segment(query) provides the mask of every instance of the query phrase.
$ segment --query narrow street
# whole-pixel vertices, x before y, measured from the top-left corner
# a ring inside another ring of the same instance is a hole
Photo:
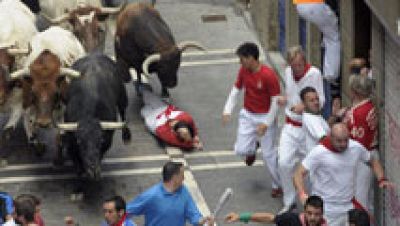
[[[171,91],[172,103],[193,115],[199,129],[199,133],[204,145],[204,151],[183,154],[164,149],[147,131],[139,115],[140,103],[135,93],[133,84],[126,85],[129,95],[128,123],[132,133],[132,142],[128,145],[124,145],[119,131],[115,133],[112,147],[102,165],[103,177],[102,181],[91,184],[87,187],[87,195],[83,201],[71,201],[72,183],[75,178],[70,162],[60,169],[53,169],[51,162],[52,151],[51,146],[44,157],[37,157],[24,146],[22,125],[18,128],[17,135],[7,149],[8,157],[10,162],[9,166],[0,169],[0,190],[9,192],[14,195],[25,193],[32,193],[42,199],[42,212],[47,225],[61,225],[64,217],[68,215],[74,216],[81,225],[98,225],[102,220],[101,204],[103,199],[117,193],[130,200],[160,179],[161,165],[172,158],[187,162],[186,182],[204,214],[213,210],[222,192],[229,186],[233,189],[234,194],[218,218],[218,225],[224,225],[221,219],[229,211],[260,211],[277,212],[282,206],[281,199],[271,199],[270,177],[260,155],[253,166],[247,167],[241,159],[235,156],[232,150],[236,135],[237,115],[242,102],[238,104],[230,124],[224,127],[221,121],[222,108],[239,69],[238,59],[234,53],[238,45],[246,41],[258,42],[246,18],[238,14],[233,0],[204,1],[158,0],[156,6],[172,30],[177,42],[185,40],[195,40],[207,47],[208,52],[186,52],[179,73],[179,86]],[[106,52],[112,55],[113,49],[113,42],[109,37],[106,46]],[[142,226],[144,220],[136,217],[135,222]],[[150,78],[150,83],[157,84],[157,78]],[[216,20],[201,19],[216,16]],[[265,64],[265,57],[263,53],[261,58]]]

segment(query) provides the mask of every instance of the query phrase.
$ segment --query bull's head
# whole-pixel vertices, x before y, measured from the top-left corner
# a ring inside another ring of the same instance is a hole
[[[11,44],[9,45],[2,45],[0,48],[0,105],[4,104],[7,99],[7,95],[11,85],[10,80],[10,72],[15,62],[15,56],[17,55],[24,54],[28,54],[30,50],[26,49],[21,49],[13,48]]]
[[[82,161],[84,171],[89,178],[95,180],[99,180],[101,171],[101,160],[103,156],[103,149],[111,144],[112,135],[112,131],[104,131],[107,130],[111,130],[120,129],[125,127],[125,123],[119,122],[100,122],[99,120],[91,118],[88,118],[81,120],[77,123],[62,123],[58,124],[58,128],[65,131],[74,133],[75,138],[73,142],[75,142],[74,146],[79,150],[77,150]]]
[[[66,68],[61,68],[61,63],[58,57],[46,49],[36,58],[28,68],[22,69],[11,74],[11,79],[17,79],[23,77],[22,82],[24,99],[23,102],[24,108],[33,107],[34,112],[36,113],[35,124],[41,127],[47,127],[51,124],[53,111],[59,102],[61,94],[64,93],[67,86],[67,81],[66,76],[74,78],[79,77],[79,72]]]
[[[126,4],[127,0],[118,7],[113,8],[109,7],[100,7],[102,8],[81,4],[75,9],[57,18],[53,19],[48,18],[50,22],[54,24],[58,24],[68,20],[72,24],[74,33],[83,44],[87,52],[95,49],[99,45],[101,40],[100,33],[100,24],[101,18],[107,15],[119,13],[123,8]]]
[[[155,63],[152,67],[157,74],[161,83],[164,87],[171,88],[175,87],[177,83],[177,72],[179,68],[181,60],[181,56],[184,51],[190,47],[195,48],[201,50],[205,50],[205,48],[200,44],[196,42],[192,41],[185,41],[180,43],[175,47],[172,50],[161,53],[156,53],[151,55],[146,58],[142,65],[143,74],[149,76],[150,72],[150,66]]]

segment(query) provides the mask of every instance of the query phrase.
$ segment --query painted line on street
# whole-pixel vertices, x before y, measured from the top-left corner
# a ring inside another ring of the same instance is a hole
[[[182,67],[200,66],[209,65],[213,65],[234,64],[239,63],[239,59],[238,57],[230,58],[224,57],[220,57],[223,59],[211,60],[189,61],[182,61],[180,65]],[[181,53],[183,57],[194,56],[207,56],[216,55],[231,54],[235,54],[236,50],[234,49],[209,49],[211,50],[201,51],[194,51]],[[137,80],[137,75],[135,70],[134,69],[130,69],[131,76],[133,80]],[[261,62],[265,61],[266,58],[264,54],[261,54],[259,58]],[[147,82],[149,82],[148,81],[147,77],[142,75],[142,81]],[[111,56],[111,59],[115,61],[115,56]]]
[[[4,177],[0,178],[0,184],[6,184],[24,182],[35,182],[40,181],[59,180],[72,179],[76,178],[76,174],[62,174],[60,175],[44,175],[24,176],[8,177]],[[102,174],[103,177],[126,176],[144,175],[153,174],[157,174],[161,173],[161,167],[151,167],[147,168],[133,169],[120,170],[104,171]],[[198,171],[202,171],[219,169],[223,169],[242,168],[247,167],[244,162],[240,161],[238,162],[215,163],[209,164],[203,164],[188,166],[188,170],[189,169],[194,172]],[[263,165],[261,160],[257,160],[253,166],[259,166]],[[183,159],[172,159],[175,161],[186,161]]]
[[[185,158],[191,159],[196,158],[212,157],[229,156],[236,156],[234,150],[217,150],[213,151],[205,151],[192,153],[188,153],[184,154]],[[261,153],[261,150],[259,149],[258,148],[257,153]]]
[[[28,176],[6,177],[0,178],[0,184],[20,183],[21,182],[33,182],[46,181],[61,180],[72,179],[77,178],[76,174],[64,174],[60,175],[48,175]],[[143,175],[150,174],[157,174],[161,173],[161,168],[157,167],[158,168],[145,168],[141,169],[125,170],[119,170],[104,172],[102,173],[102,177],[123,176]]]
[[[213,55],[231,54],[236,54],[236,49],[209,49],[211,50],[199,51],[192,51],[184,52],[182,53],[182,57],[192,56],[196,56]]]
[[[160,161],[172,159],[179,158],[183,156],[186,158],[191,159],[199,158],[212,157],[235,156],[234,150],[216,150],[204,151],[192,153],[184,153],[179,149],[168,147],[166,149],[167,153],[166,154],[135,156],[119,157],[106,158],[101,162],[106,164],[125,163],[143,162]],[[31,170],[40,169],[51,168],[54,166],[50,163],[34,163],[30,164],[11,164],[7,166],[0,169],[0,173],[4,172],[15,171]],[[66,166],[71,166],[72,164],[70,160],[67,160],[65,163]],[[260,152],[260,148],[259,150],[256,152]]]
[[[176,158],[181,158],[183,157],[183,153],[181,149],[180,151],[180,149],[168,146],[168,147],[165,148],[166,151],[168,155],[171,159]]]
[[[210,65],[216,65],[231,64],[235,64],[239,63],[239,59],[237,57],[235,58],[231,58],[214,60],[210,60],[194,61],[189,61],[181,62],[180,66],[183,67],[199,66]],[[264,61],[265,59],[265,57],[260,57],[260,61]]]
[[[211,49],[203,51],[192,51],[184,52],[182,53],[182,57],[195,56],[205,56],[218,55],[231,54],[236,56],[236,49],[228,48],[226,49]],[[263,52],[260,52],[260,59],[265,59],[265,56]]]
[[[203,171],[207,170],[224,169],[242,168],[249,167],[242,161],[238,162],[230,162],[224,163],[206,164],[190,166],[188,167],[193,171]],[[252,166],[261,166],[263,165],[263,161],[261,160],[256,160]]]
[[[101,162],[108,164],[120,163],[141,162],[156,161],[165,160],[169,160],[169,156],[164,154],[163,154],[158,155],[138,156],[123,157],[115,158],[106,158]],[[3,168],[0,168],[0,173],[2,172],[13,171],[30,170],[47,168],[51,168],[54,166],[50,163],[36,163],[34,164],[20,164],[10,165]],[[67,165],[72,165],[71,161],[69,161],[64,164]]]
[[[193,173],[189,170],[185,170],[185,178],[184,182],[192,196],[196,204],[203,216],[209,216],[211,212],[199,187],[198,184],[195,179]]]

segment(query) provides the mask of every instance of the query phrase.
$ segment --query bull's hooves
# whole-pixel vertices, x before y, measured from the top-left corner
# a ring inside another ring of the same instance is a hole
[[[34,149],[35,153],[36,156],[41,157],[45,154],[46,150],[46,145],[41,143],[38,143],[34,145]]]
[[[82,192],[78,192],[80,193],[75,193],[71,194],[70,199],[72,200],[70,201],[77,202],[82,201],[84,196]]]
[[[122,139],[125,145],[130,143],[131,141],[131,133],[129,129],[130,128],[124,128],[122,131]]]

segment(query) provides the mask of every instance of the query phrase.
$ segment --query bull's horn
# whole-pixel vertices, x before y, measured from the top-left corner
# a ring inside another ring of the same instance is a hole
[[[108,130],[121,129],[125,127],[126,125],[126,123],[124,122],[100,122],[100,124],[103,130]]]
[[[207,49],[204,46],[199,43],[195,41],[184,41],[180,42],[177,46],[179,50],[183,52],[184,51],[188,48],[192,47],[193,48],[205,51]]]
[[[48,20],[51,24],[59,24],[69,19],[70,18],[70,14],[68,13],[64,13],[64,14],[60,16],[55,18],[51,18],[44,14],[41,14],[44,18]]]
[[[60,69],[60,74],[66,75],[72,78],[79,78],[80,76],[80,72],[73,69],[68,68],[64,68],[64,67]]]
[[[9,48],[15,45],[15,41],[13,44],[13,42],[9,42],[7,43],[0,43],[0,49],[7,48]]]
[[[58,123],[57,126],[60,130],[69,131],[73,131],[77,130],[78,126],[78,123]]]
[[[30,49],[29,48],[25,49],[19,48],[9,48],[8,50],[7,48],[7,53],[11,55],[28,55],[30,53]]]
[[[29,74],[29,68],[25,67],[26,68],[23,68],[12,73],[11,72],[10,78],[13,79],[18,79],[25,75]]]
[[[125,122],[100,122],[100,125],[103,130],[110,130],[121,129],[125,127],[126,126]],[[57,125],[58,129],[66,131],[76,131],[78,128],[78,123],[58,123]]]
[[[120,12],[127,4],[127,0],[123,0],[125,1],[123,2],[117,7],[101,7],[100,10],[102,14],[116,14]]]
[[[146,75],[149,75],[149,66],[153,63],[159,61],[161,58],[161,54],[157,53],[158,54],[153,54],[147,57],[143,63],[142,66],[143,73]]]

